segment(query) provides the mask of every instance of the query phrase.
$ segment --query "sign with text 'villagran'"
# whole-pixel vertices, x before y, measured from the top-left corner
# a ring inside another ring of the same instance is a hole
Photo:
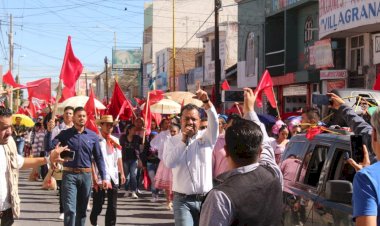
[[[355,28],[361,26],[367,26],[375,24],[380,22],[380,0],[319,0],[319,38],[321,39],[333,33],[347,30]]]

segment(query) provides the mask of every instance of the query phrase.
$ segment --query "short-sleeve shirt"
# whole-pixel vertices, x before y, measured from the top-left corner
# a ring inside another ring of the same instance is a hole
[[[139,153],[140,149],[140,145],[142,142],[142,140],[140,136],[136,135],[134,135],[131,142],[129,142],[126,135],[123,135],[120,139],[120,144],[122,147],[122,157],[123,161],[130,160],[137,160]]]
[[[12,207],[12,206],[10,202],[10,193],[8,187],[9,183],[8,178],[8,174],[10,173],[8,169],[8,165],[6,160],[5,151],[3,145],[0,145],[0,211],[3,211],[8,209]],[[17,155],[18,166],[19,170],[23,165],[24,163],[24,158],[20,155]]]
[[[377,216],[377,225],[380,225],[380,190],[380,161],[370,166],[364,168],[356,173],[354,178],[353,187],[353,218],[361,216]]]

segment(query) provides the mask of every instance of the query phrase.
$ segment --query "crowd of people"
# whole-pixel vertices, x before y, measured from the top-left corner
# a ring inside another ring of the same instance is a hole
[[[67,226],[84,225],[91,195],[93,200],[90,216],[90,225],[98,225],[98,218],[107,199],[105,225],[117,225],[118,189],[125,189],[129,198],[138,199],[145,180],[149,179],[150,185],[144,187],[152,193],[151,202],[157,202],[160,198],[160,194],[164,192],[166,200],[165,207],[174,212],[175,225],[280,225],[282,216],[282,200],[283,178],[288,178],[283,169],[291,167],[292,158],[287,159],[281,165],[282,156],[291,136],[303,133],[312,125],[318,125],[320,120],[318,111],[313,108],[305,108],[301,116],[291,118],[285,121],[278,120],[268,132],[254,110],[256,96],[248,87],[244,92],[243,116],[237,115],[218,115],[206,92],[198,89],[196,96],[203,104],[202,109],[192,104],[184,105],[179,116],[164,116],[160,122],[152,121],[150,135],[144,132],[145,120],[140,116],[129,122],[119,122],[111,115],[103,115],[96,121],[100,134],[86,128],[87,114],[83,107],[66,107],[60,120],[52,116],[38,117],[33,129],[24,126],[20,117],[16,117],[13,124],[11,119],[12,113],[8,108],[0,107],[0,152],[0,192],[0,211],[1,225],[12,225],[15,217],[19,217],[20,211],[17,183],[19,168],[32,168],[30,179],[37,180],[45,178],[50,170],[57,179],[58,190],[59,216]],[[331,108],[339,112],[354,133],[363,135],[364,142],[369,148],[368,158],[362,163],[357,163],[351,159],[347,160],[355,169],[361,172],[355,175],[353,200],[354,210],[353,215],[358,225],[376,225],[377,219],[379,190],[377,183],[380,179],[375,172],[378,163],[368,167],[371,156],[379,156],[380,118],[380,110],[375,111],[372,118],[359,116],[336,95],[329,94],[332,101]],[[62,151],[70,151],[74,153],[71,159],[61,158]],[[122,132],[114,133],[115,127]],[[261,208],[246,208],[254,205]],[[367,124],[370,119],[373,126]]]

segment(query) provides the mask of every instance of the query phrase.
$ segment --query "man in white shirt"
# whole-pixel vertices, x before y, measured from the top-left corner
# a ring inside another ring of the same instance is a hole
[[[49,157],[35,158],[24,158],[17,153],[17,148],[14,140],[12,137],[12,113],[10,109],[4,107],[0,107],[0,212],[1,226],[8,226],[12,225],[14,221],[14,217],[18,218],[20,214],[20,199],[18,195],[18,173],[19,169],[25,169],[38,167],[45,164],[49,164],[51,159],[55,161],[53,162],[62,161],[59,156],[61,151],[68,147],[56,147],[56,149],[52,151]]]
[[[93,206],[90,219],[92,225],[97,225],[97,218],[102,210],[106,194],[107,194],[107,209],[105,219],[105,226],[116,226],[116,217],[117,197],[119,181],[119,172],[121,176],[121,184],[125,184],[126,180],[123,169],[121,147],[118,138],[111,135],[115,124],[112,115],[103,115],[97,123],[101,127],[99,136],[100,140],[99,144],[103,155],[106,169],[106,175],[111,184],[108,185],[108,190],[100,189],[102,182],[96,164],[92,163],[93,175]]]
[[[175,223],[177,226],[198,225],[199,223],[200,207],[206,193],[210,191],[213,187],[212,178],[212,152],[218,136],[218,122],[216,110],[210,101],[206,92],[199,89],[196,94],[198,99],[202,101],[208,117],[208,124],[207,129],[200,131],[200,115],[199,108],[191,104],[184,106],[181,113],[181,133],[170,138],[164,145],[163,159],[168,168],[172,168],[173,176],[173,189],[174,195],[173,204]]]

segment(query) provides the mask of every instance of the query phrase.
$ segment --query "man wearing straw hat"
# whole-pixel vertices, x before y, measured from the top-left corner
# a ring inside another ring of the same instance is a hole
[[[107,209],[105,217],[105,226],[112,226],[116,225],[116,218],[117,196],[119,181],[119,172],[121,176],[121,184],[124,184],[126,180],[123,170],[121,147],[119,143],[119,139],[111,135],[113,128],[117,121],[114,121],[112,115],[104,115],[96,122],[100,127],[99,142],[105,165],[107,179],[108,177],[112,185],[106,189],[101,189],[101,182],[98,168],[96,167],[94,163],[92,168],[93,172],[93,206],[90,219],[92,225],[97,225],[97,218],[101,212],[105,197],[107,194]]]

